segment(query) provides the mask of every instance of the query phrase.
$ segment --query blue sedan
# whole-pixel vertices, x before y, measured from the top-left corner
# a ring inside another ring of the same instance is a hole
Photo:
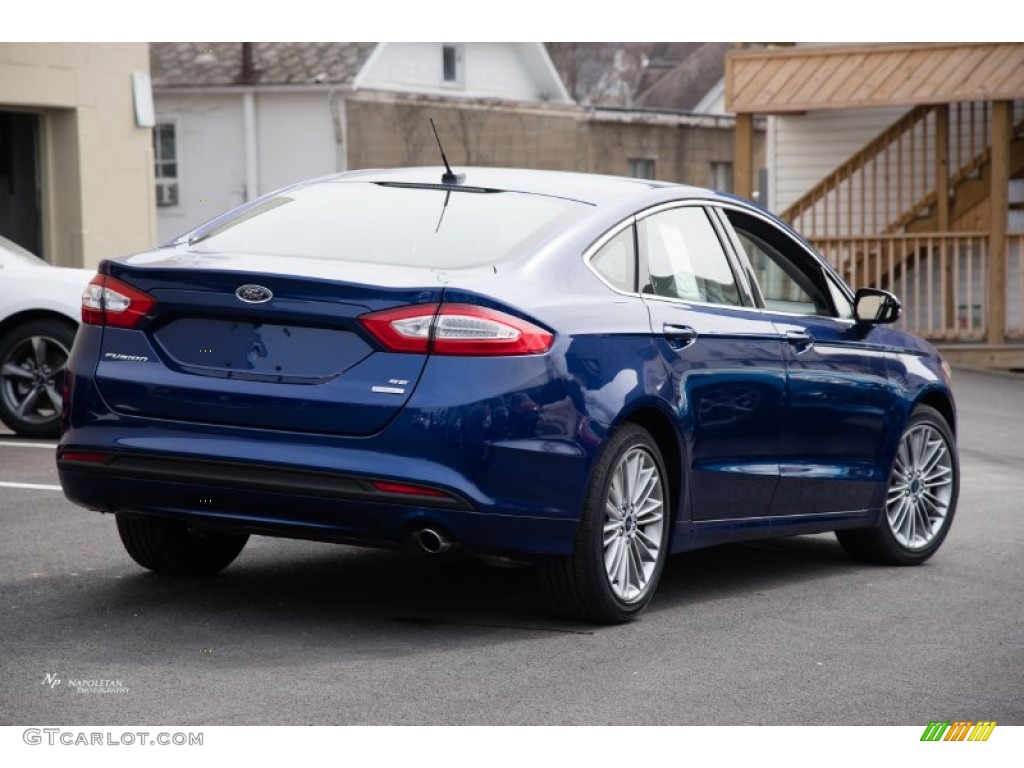
[[[153,251],[104,261],[83,296],[81,326],[69,361],[57,465],[65,495],[84,508],[114,513],[125,550],[143,567],[168,575],[209,575],[231,564],[252,534],[385,546],[407,546],[435,554],[458,548],[492,562],[534,564],[556,609],[589,621],[628,621],[650,603],[668,554],[726,542],[832,531],[853,557],[888,564],[920,564],[938,550],[952,523],[959,489],[955,410],[948,367],[928,343],[894,328],[900,302],[880,289],[851,290],[801,238],[773,216],[737,198],[681,185],[579,174],[470,168],[458,176],[435,169],[354,172],[301,183],[251,202]]]

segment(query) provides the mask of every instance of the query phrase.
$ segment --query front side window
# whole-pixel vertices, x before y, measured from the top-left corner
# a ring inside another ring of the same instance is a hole
[[[641,220],[638,227],[639,246],[646,257],[649,273],[645,292],[670,298],[735,306],[742,305],[740,294],[724,249],[704,209],[699,207],[680,207],[651,215]]]
[[[176,127],[174,123],[158,123],[153,130],[156,190],[156,199],[158,207],[169,207],[178,205],[179,199]]]
[[[817,314],[817,309],[814,298],[791,274],[784,269],[778,255],[772,253],[771,247],[746,233],[737,232],[738,238],[752,266],[755,278],[761,290],[766,308],[771,310],[799,314]]]
[[[761,219],[727,208],[725,212],[753,269],[753,276],[761,292],[766,309],[790,314],[834,316],[832,297],[822,268],[808,253],[781,231]]]

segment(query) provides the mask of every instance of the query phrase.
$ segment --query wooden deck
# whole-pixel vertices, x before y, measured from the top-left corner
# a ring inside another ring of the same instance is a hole
[[[726,107],[737,113],[781,114],[828,109],[840,109],[1012,99],[1024,95],[1024,43],[951,43],[816,47],[733,51],[728,54],[726,64]]]

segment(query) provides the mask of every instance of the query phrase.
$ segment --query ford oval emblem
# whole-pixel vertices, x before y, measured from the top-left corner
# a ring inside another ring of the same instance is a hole
[[[235,293],[237,298],[242,301],[248,303],[265,303],[269,301],[273,298],[273,294],[271,290],[263,286],[252,284],[245,284],[236,289]]]

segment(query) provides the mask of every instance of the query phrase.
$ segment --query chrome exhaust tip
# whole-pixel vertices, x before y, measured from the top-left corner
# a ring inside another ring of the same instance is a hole
[[[423,528],[414,533],[414,538],[416,542],[423,551],[429,554],[440,554],[450,550],[454,547],[454,542],[444,534],[432,528]]]

